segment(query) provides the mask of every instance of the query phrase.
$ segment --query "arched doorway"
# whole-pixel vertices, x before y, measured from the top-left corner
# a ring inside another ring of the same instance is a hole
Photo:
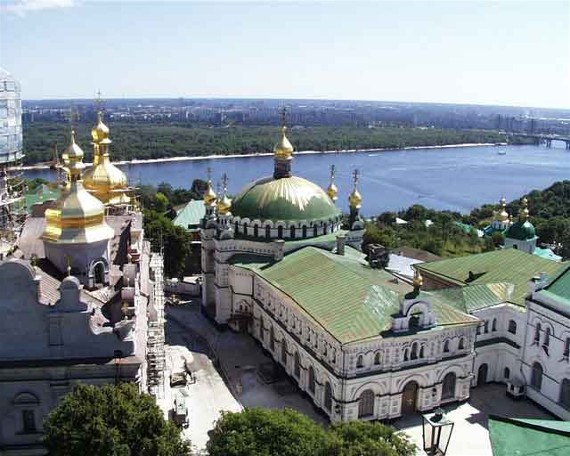
[[[367,389],[369,390],[365,390],[360,396],[359,401],[358,418],[372,416],[374,413],[374,406],[375,396],[373,390]]]
[[[104,285],[105,281],[105,267],[103,263],[101,262],[97,262],[99,263],[96,263],[93,270],[94,274],[94,279],[95,285]]]
[[[442,387],[442,393],[441,398],[442,400],[451,399],[455,397],[456,382],[456,373],[451,372],[446,374],[443,380]]]
[[[324,396],[324,406],[326,410],[330,412],[332,408],[332,389],[330,384],[328,381],[325,383]]]
[[[543,369],[541,365],[537,362],[535,362],[532,367],[531,378],[531,386],[539,391],[541,390],[543,373]]]
[[[417,396],[418,388],[418,384],[414,381],[409,381],[405,386],[403,390],[402,397],[402,415],[414,413],[416,410]]]
[[[481,364],[478,370],[477,381],[477,386],[479,386],[483,385],[487,383],[488,366],[485,362],[484,364]]]

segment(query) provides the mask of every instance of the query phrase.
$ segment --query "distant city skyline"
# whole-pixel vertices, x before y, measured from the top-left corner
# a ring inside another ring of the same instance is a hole
[[[565,1],[414,1],[343,2],[339,1],[209,2],[106,2],[66,0],[0,0],[0,65],[21,81],[23,99],[94,98],[99,89],[104,98],[234,98],[323,99],[448,103],[556,108],[570,108],[570,3]]]

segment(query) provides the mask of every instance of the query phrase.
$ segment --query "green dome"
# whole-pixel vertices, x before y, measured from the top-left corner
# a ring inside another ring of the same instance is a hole
[[[505,233],[505,237],[518,240],[529,240],[535,238],[536,234],[534,226],[527,220],[523,222],[519,221],[510,226]]]
[[[334,219],[341,215],[340,211],[334,204],[325,191],[315,184],[298,176],[293,176],[276,179],[271,177],[265,177],[257,180],[247,186],[233,199],[231,211],[233,215],[252,220],[258,219],[262,221],[269,220],[273,221]]]

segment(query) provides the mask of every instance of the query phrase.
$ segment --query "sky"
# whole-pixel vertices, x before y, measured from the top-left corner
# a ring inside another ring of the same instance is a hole
[[[94,98],[99,89],[105,98],[171,97],[344,99],[483,104],[563,108],[570,108],[570,1],[465,0],[383,1],[228,1],[176,1],[0,0],[0,65],[21,81],[23,99]]]

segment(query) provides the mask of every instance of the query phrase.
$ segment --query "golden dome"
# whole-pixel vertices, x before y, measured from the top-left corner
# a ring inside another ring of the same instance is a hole
[[[362,197],[360,193],[357,188],[357,184],[359,179],[359,171],[355,170],[353,174],[353,189],[348,198],[350,208],[361,209]]]
[[[529,217],[528,200],[525,196],[521,201],[521,207],[519,213],[519,218],[523,220],[527,220]]]
[[[70,182],[64,190],[52,209],[47,209],[45,213],[46,227],[41,238],[49,242],[74,244],[81,243],[90,243],[112,238],[113,231],[104,220],[105,207],[99,200],[86,191],[81,180],[81,171],[84,166],[82,161],[83,151],[75,142],[74,133],[72,133],[71,142],[66,151],[68,155]]]
[[[232,202],[225,192],[222,198],[218,200],[217,205],[217,209],[219,214],[221,215],[225,215],[229,212],[230,212]]]
[[[278,143],[275,145],[273,150],[276,157],[281,158],[288,158],[292,156],[294,149],[292,145],[288,139],[286,135],[286,126],[282,126],[281,131],[281,137]]]
[[[94,143],[99,143],[108,138],[109,134],[109,129],[103,122],[103,115],[100,110],[97,114],[97,123],[91,131],[92,138]]]
[[[503,196],[500,200],[500,205],[501,209],[498,214],[498,217],[501,222],[506,223],[509,221],[509,215],[507,211],[506,210],[506,200]]]
[[[415,269],[414,272],[414,276],[412,284],[413,284],[414,288],[420,289],[423,285],[423,278],[419,270]]]
[[[204,204],[210,206],[215,204],[217,199],[217,195],[213,189],[210,179],[207,184],[207,187],[203,197],[204,201]]]
[[[338,198],[338,189],[336,185],[335,184],[335,165],[331,165],[330,172],[330,182],[326,192],[332,201],[335,202]]]

